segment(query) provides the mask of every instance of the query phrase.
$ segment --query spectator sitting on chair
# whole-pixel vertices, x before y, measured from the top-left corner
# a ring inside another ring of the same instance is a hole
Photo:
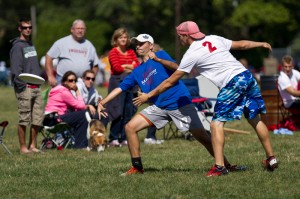
[[[298,86],[300,79],[300,72],[294,69],[293,57],[287,55],[282,58],[282,70],[278,78],[278,88],[283,102],[285,107],[289,109],[291,113],[295,114],[300,115],[300,91],[298,90]]]
[[[94,115],[97,113],[96,107],[97,109],[98,104],[102,98],[101,94],[100,96],[97,90],[93,85],[95,81],[95,74],[93,70],[86,70],[83,74],[82,78],[78,78],[76,85],[77,85],[79,92],[83,99],[86,105],[86,107],[90,112],[93,116]],[[107,126],[108,120],[105,118],[103,118],[101,119],[104,125]]]
[[[52,113],[57,112],[58,116],[54,118],[58,121],[62,121],[73,127],[74,131],[75,143],[74,148],[86,148],[88,145],[86,136],[87,132],[88,122],[85,115],[86,111],[86,106],[84,101],[78,89],[76,84],[77,80],[77,77],[75,73],[71,71],[67,71],[62,77],[61,84],[51,89],[49,94],[48,101],[45,108],[45,115]],[[98,114],[95,114],[90,117],[94,118],[98,118]],[[71,90],[75,91],[76,97],[73,96]]]

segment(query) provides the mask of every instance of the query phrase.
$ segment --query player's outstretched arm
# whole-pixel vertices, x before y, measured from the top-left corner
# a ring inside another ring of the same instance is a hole
[[[141,95],[133,99],[133,104],[137,106],[139,106],[148,101],[149,99],[162,93],[177,83],[185,74],[185,72],[177,70],[169,77],[169,78],[165,80],[158,86],[155,89],[148,93],[144,93]]]
[[[249,49],[256,48],[260,47],[268,49],[271,53],[272,49],[272,48],[270,44],[266,42],[260,42],[245,40],[241,40],[239,41],[232,41],[232,44],[231,49],[240,50],[245,50]]]
[[[112,100],[120,94],[122,93],[122,92],[121,88],[116,88],[108,94],[105,98],[101,100],[99,104],[98,103],[97,111],[99,115],[99,117],[102,116],[107,117],[107,113],[102,111],[106,110],[105,109],[105,106],[108,102]]]

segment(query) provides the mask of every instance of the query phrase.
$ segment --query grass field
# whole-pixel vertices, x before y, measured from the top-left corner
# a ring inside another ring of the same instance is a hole
[[[242,164],[248,167],[248,171],[237,173],[231,173],[227,176],[208,178],[203,175],[213,166],[213,159],[198,142],[181,139],[172,139],[167,141],[162,145],[141,145],[142,156],[146,174],[124,177],[119,175],[130,167],[130,156],[127,148],[109,148],[103,153],[89,152],[81,150],[67,149],[62,151],[54,150],[48,150],[43,154],[20,155],[17,133],[17,104],[12,88],[0,87],[0,121],[8,120],[9,124],[4,135],[4,142],[14,155],[8,155],[1,147],[0,152],[0,198],[7,198],[96,198],[107,198],[112,199],[119,198],[134,199],[145,198],[149,199],[164,198],[181,199],[202,198],[269,198],[275,199],[300,198],[300,176],[299,172],[300,156],[300,132],[294,132],[293,136],[274,135],[270,131],[274,150],[280,162],[280,168],[273,173],[262,170],[261,161],[265,155],[256,135],[245,120],[229,123],[225,127],[251,131],[251,135],[231,134],[226,135],[225,153],[230,161],[235,164]],[[145,131],[140,133],[141,142],[145,136]],[[157,136],[162,139],[162,131],[158,131]],[[42,137],[40,134],[38,144],[40,145]]]

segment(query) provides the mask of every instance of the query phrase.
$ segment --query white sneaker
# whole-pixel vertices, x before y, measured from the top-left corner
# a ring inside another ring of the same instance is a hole
[[[151,138],[145,138],[144,141],[145,144],[161,144],[165,141],[163,140],[158,140]]]
[[[121,146],[118,140],[112,140],[109,144],[109,146],[114,147],[120,147]]]
[[[126,140],[122,141],[123,142],[119,145],[123,146],[127,146],[128,144],[127,140]]]

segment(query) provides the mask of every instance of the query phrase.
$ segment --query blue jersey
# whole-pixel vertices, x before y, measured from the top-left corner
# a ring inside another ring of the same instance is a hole
[[[143,93],[148,93],[153,90],[165,80],[171,76],[174,71],[170,70],[166,68],[161,64],[149,58],[146,62],[144,62],[132,71],[132,73],[128,76],[120,83],[119,87],[124,91],[129,89],[136,85],[138,85]],[[174,110],[179,108],[185,105],[192,103],[190,94],[188,90],[182,82],[183,81],[178,81],[175,85],[167,90],[161,94],[150,99],[150,102],[156,105],[157,107],[168,110]],[[165,51],[161,50],[155,53],[158,58],[175,62]]]

